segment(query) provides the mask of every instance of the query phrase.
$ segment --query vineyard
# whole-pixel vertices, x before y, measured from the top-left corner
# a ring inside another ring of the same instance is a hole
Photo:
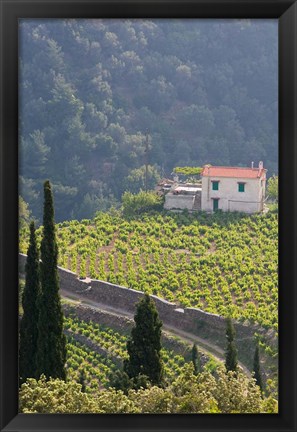
[[[102,280],[154,294],[185,307],[196,307],[208,312],[232,317],[238,320],[248,320],[259,323],[264,327],[277,329],[278,309],[278,218],[276,213],[272,213],[248,216],[234,213],[208,215],[201,213],[193,215],[181,214],[163,214],[147,215],[128,220],[116,214],[99,213],[94,220],[70,221],[57,224],[57,237],[59,249],[59,265],[76,273],[82,278],[88,277]],[[26,253],[28,242],[27,231],[21,231],[20,251]],[[41,235],[41,226],[37,232],[40,241]]]
[[[119,361],[122,362],[127,356],[126,346],[127,340],[127,335],[119,333],[111,328],[92,322],[83,321],[73,316],[64,319],[64,327],[67,332],[67,375],[69,379],[78,382],[81,372],[84,372],[87,391],[91,393],[103,388],[107,388],[110,382],[109,378],[114,371],[119,368]],[[164,364],[165,378],[167,383],[171,383],[180,373],[182,368],[186,363],[185,357],[163,347],[161,353]],[[87,346],[89,342],[100,348],[106,350],[106,355],[99,354],[97,351]],[[209,365],[205,365],[206,370],[213,367],[213,360],[209,359]],[[84,336],[86,343],[82,343],[77,339],[80,335]]]

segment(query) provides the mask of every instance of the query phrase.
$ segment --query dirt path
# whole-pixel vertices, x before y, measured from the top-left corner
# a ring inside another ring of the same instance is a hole
[[[206,354],[214,356],[218,360],[222,362],[225,360],[224,350],[217,346],[191,333],[185,332],[172,326],[163,323],[163,329],[167,332],[173,335],[178,337],[186,342],[191,344],[196,343],[202,352]],[[82,296],[68,291],[62,288],[60,291],[63,298],[78,303],[96,310],[101,310],[106,311],[117,316],[122,316],[127,317],[133,320],[134,314],[122,309],[116,308],[110,306],[105,304],[92,301],[93,300],[86,299]],[[246,366],[239,362],[240,366],[246,374],[250,377],[251,373]]]

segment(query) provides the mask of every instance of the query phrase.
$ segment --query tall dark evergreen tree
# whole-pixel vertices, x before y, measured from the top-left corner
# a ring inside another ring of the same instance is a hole
[[[200,359],[198,351],[197,346],[196,344],[193,344],[192,351],[192,360],[194,368],[194,371],[195,375],[196,375],[201,372],[201,366]]]
[[[22,298],[23,316],[20,325],[20,339],[19,362],[19,374],[21,382],[23,382],[28,378],[36,378],[36,358],[38,334],[38,311],[37,300],[40,293],[39,255],[36,240],[35,226],[33,220],[30,224],[30,238],[25,269],[26,280]]]
[[[124,362],[124,370],[130,378],[136,378],[140,375],[144,375],[147,376],[150,382],[155,385],[161,385],[163,380],[163,363],[161,359],[161,331],[162,323],[159,317],[155,304],[147,293],[142,300],[138,303],[136,313],[134,317],[135,327],[132,329],[131,336],[127,343],[127,350],[130,358]]]
[[[226,334],[227,344],[226,351],[225,366],[227,371],[236,371],[237,369],[238,364],[237,355],[237,349],[235,343],[235,331],[233,323],[231,319],[232,318],[227,318],[226,325]]]
[[[259,347],[258,343],[257,343],[254,356],[253,368],[254,376],[256,380],[257,385],[260,387],[261,391],[263,391],[263,383],[261,374],[260,361],[259,351]]]
[[[55,234],[54,212],[53,199],[50,182],[46,181],[44,184],[44,203],[43,226],[43,236],[41,244],[41,262],[40,266],[41,282],[41,292],[38,303],[39,308],[37,365],[38,375],[44,374],[48,378],[50,377],[64,379],[66,378],[65,364],[66,360],[66,339],[63,333],[63,316],[59,293],[59,286],[57,266],[57,260],[58,252]]]
[[[78,381],[80,385],[81,383],[81,390],[82,392],[86,392],[86,377],[85,370],[83,369],[81,369],[79,374],[79,378]]]

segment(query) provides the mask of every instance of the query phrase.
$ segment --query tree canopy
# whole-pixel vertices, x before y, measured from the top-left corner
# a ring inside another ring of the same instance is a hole
[[[55,378],[66,379],[66,373],[65,367],[66,359],[66,338],[63,332],[63,315],[59,293],[59,285],[57,264],[58,250],[55,233],[54,212],[53,200],[50,182],[46,181],[44,184],[44,199],[43,222],[43,237],[41,243],[41,253],[40,274],[41,288],[38,303],[39,316],[38,321],[38,339],[36,360],[37,370],[37,376],[44,374],[47,378]]]
[[[127,350],[129,357],[124,364],[124,370],[130,378],[136,378],[140,375],[144,375],[147,376],[150,382],[155,385],[161,385],[163,378],[163,363],[161,359],[161,331],[162,323],[160,319],[154,302],[147,293],[142,300],[138,303],[136,313],[134,317],[135,327],[132,329],[131,336],[127,343]]]
[[[145,389],[135,390],[129,390],[128,394],[112,389],[102,390],[95,396],[82,392],[80,384],[72,382],[66,382],[56,379],[47,381],[44,376],[39,380],[29,379],[22,386],[20,392],[20,411],[24,413],[149,413],[157,414],[162,413],[231,413],[277,413],[277,401],[272,397],[262,399],[260,390],[253,378],[249,379],[239,370],[235,377],[235,372],[225,373],[223,369],[219,368],[216,373],[216,377],[205,371],[195,376],[192,365],[186,364],[180,374],[171,385],[165,388],[154,386]]]
[[[175,167],[173,171],[174,172],[178,174],[194,176],[195,175],[200,175],[202,170],[202,168],[198,167],[190,167],[184,166],[186,167]]]
[[[270,177],[268,181],[267,189],[268,195],[271,199],[277,202],[278,200],[278,176],[274,175],[275,176]]]
[[[237,350],[235,342],[235,331],[233,323],[231,318],[227,318],[226,321],[226,338],[227,342],[226,347],[226,352],[225,365],[227,372],[232,371],[236,372],[237,370],[238,363],[237,356]]]
[[[162,198],[155,193],[154,191],[150,191],[146,192],[141,190],[138,194],[133,194],[130,192],[125,192],[122,197],[123,209],[123,215],[128,216],[136,215],[153,210],[160,210],[162,203]]]

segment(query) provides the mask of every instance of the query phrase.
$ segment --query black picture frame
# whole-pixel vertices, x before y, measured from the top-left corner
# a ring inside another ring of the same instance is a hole
[[[90,431],[194,431],[219,431],[223,430],[252,431],[296,431],[296,327],[296,259],[297,149],[297,3],[291,0],[168,0],[134,1],[67,0],[55,1],[1,0],[1,93],[0,198],[0,271],[1,299],[0,303],[1,331],[1,374],[0,378],[1,394],[0,423],[1,431]],[[280,359],[279,363],[280,379],[279,393],[280,397],[279,414],[239,415],[142,415],[62,415],[18,414],[18,218],[18,20],[22,18],[91,18],[95,17],[108,18],[159,18],[275,18],[279,20],[279,174],[280,178],[279,197],[280,214],[279,223],[279,270],[280,292],[279,311]]]

